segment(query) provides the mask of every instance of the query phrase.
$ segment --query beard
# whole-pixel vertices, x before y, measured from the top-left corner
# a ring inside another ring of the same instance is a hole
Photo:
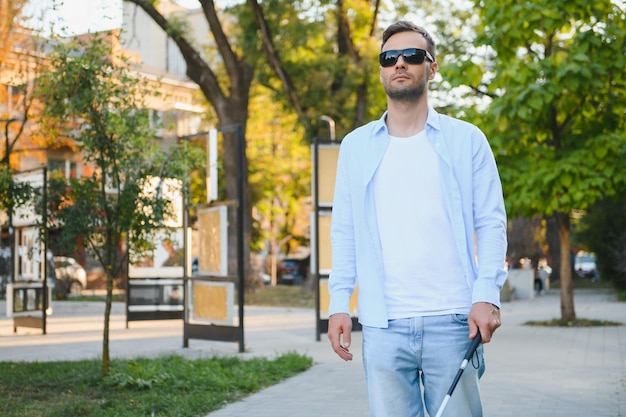
[[[419,101],[426,91],[427,87],[427,80],[423,80],[416,85],[406,86],[401,85],[397,86],[390,86],[388,83],[384,83],[384,90],[389,99],[398,101],[402,102],[413,103]]]

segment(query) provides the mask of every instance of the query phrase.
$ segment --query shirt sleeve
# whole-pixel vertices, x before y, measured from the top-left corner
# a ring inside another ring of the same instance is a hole
[[[340,149],[338,161],[332,212],[331,233],[332,255],[332,269],[329,280],[329,290],[330,296],[329,315],[340,313],[349,314],[349,301],[356,284],[356,262],[354,228],[350,182],[349,149],[349,142],[345,138]]]
[[[473,157],[473,204],[476,253],[478,268],[478,275],[473,287],[472,302],[488,302],[500,307],[500,291],[507,277],[507,272],[505,268],[505,261],[507,245],[506,229],[507,225],[506,214],[501,183],[494,156],[485,136],[479,131],[479,138]]]

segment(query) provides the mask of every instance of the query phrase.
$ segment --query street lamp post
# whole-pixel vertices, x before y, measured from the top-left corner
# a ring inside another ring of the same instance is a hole
[[[318,118],[328,123],[329,127],[330,138],[331,140],[335,140],[335,122],[331,117],[326,115],[323,115]]]
[[[15,247],[12,217],[13,217],[13,199],[11,197],[7,208],[8,216],[8,223],[7,221],[10,253],[10,273],[8,277],[8,282],[11,283],[14,281],[15,267]],[[4,129],[6,149],[5,150],[5,155],[7,171],[10,175],[11,170],[10,161],[10,151],[11,149],[9,135],[9,124],[18,120],[14,118],[9,118],[1,121],[5,123],[5,131]]]

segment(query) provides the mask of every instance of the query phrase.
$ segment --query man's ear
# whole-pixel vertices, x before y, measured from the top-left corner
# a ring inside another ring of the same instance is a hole
[[[436,63],[432,63],[430,67],[429,77],[428,78],[429,80],[433,80],[435,77],[437,72],[438,66],[439,65],[435,62]]]

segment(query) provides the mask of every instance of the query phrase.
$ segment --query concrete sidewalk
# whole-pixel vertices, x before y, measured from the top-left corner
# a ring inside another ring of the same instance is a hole
[[[626,326],[583,328],[552,328],[523,326],[527,320],[546,320],[560,317],[560,300],[558,292],[552,291],[546,295],[529,300],[517,300],[502,304],[503,325],[497,332],[492,343],[485,346],[487,371],[481,383],[486,417],[540,416],[551,417],[605,417],[626,416]],[[110,348],[112,357],[128,357],[176,354],[191,358],[217,355],[266,356],[271,357],[291,350],[311,356],[316,363],[310,370],[212,413],[207,417],[319,417],[330,414],[341,417],[368,417],[368,410],[364,379],[361,364],[361,336],[358,332],[353,335],[354,361],[346,363],[335,356],[323,334],[321,342],[315,341],[315,311],[304,309],[246,307],[245,331],[246,353],[237,354],[238,344],[231,343],[191,340],[189,348],[182,348],[182,323],[177,320],[133,322],[126,328],[123,304],[115,303],[111,322]],[[21,328],[14,335],[11,320],[6,318],[4,301],[0,301],[0,361],[19,361],[74,360],[100,357],[102,347],[103,303],[83,302],[55,302],[48,323],[48,335],[42,335],[40,330]],[[626,322],[626,303],[618,303],[608,291],[581,290],[574,293],[577,317]]]

